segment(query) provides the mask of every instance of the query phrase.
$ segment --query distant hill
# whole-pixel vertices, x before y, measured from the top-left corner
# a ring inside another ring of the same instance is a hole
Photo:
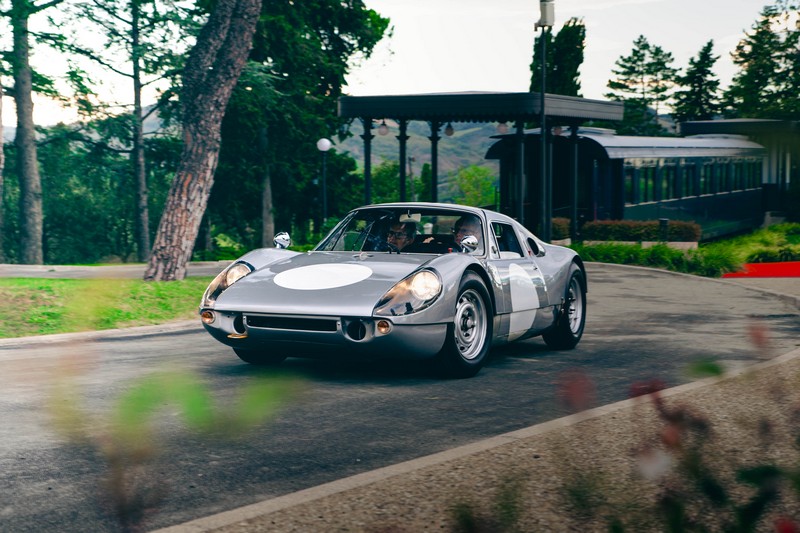
[[[454,135],[449,137],[444,134],[444,126],[440,132],[441,138],[438,145],[440,183],[446,182],[450,174],[460,169],[473,165],[483,166],[492,170],[495,176],[499,175],[499,167],[497,161],[485,159],[486,152],[497,140],[490,138],[497,133],[494,124],[478,123],[454,123]],[[414,158],[410,169],[414,176],[419,176],[422,165],[431,161],[430,128],[426,122],[410,122],[408,128],[407,154]],[[378,134],[377,127],[373,130],[374,136],[372,143],[373,166],[377,166],[383,160],[397,160],[399,155],[398,126],[395,122],[387,121],[390,131],[384,136]],[[363,168],[363,129],[360,121],[354,121],[351,127],[352,136],[342,142],[335,142],[334,147],[340,154],[346,152],[356,159],[359,168]],[[158,130],[161,125],[155,114],[150,116],[144,127],[147,132]],[[13,142],[16,127],[4,126],[3,137],[6,142]]]
[[[497,141],[490,137],[497,134],[494,124],[474,123],[454,123],[454,135],[449,137],[443,134],[444,126],[440,132],[441,139],[438,144],[439,177],[443,178],[455,171],[471,165],[483,166],[492,169],[498,175],[498,165],[496,161],[485,159],[486,152]],[[415,159],[412,163],[411,172],[418,177],[422,165],[431,161],[430,127],[425,122],[409,122],[408,129],[407,154]],[[373,131],[374,137],[372,141],[372,165],[377,165],[384,160],[396,161],[399,156],[399,142],[396,137],[400,133],[397,123],[386,120],[390,130],[386,136],[378,135],[377,126]],[[354,121],[351,127],[352,136],[342,142],[334,144],[334,148],[341,153],[347,152],[356,159],[359,168],[363,168],[364,143],[361,137],[363,129],[360,121]]]

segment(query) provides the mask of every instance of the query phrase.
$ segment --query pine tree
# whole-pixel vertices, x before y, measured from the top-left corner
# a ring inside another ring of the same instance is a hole
[[[584,52],[586,31],[582,19],[570,18],[553,38],[551,31],[545,32],[545,45],[547,57],[546,88],[547,93],[571,96],[580,96],[580,90],[579,69],[584,59]],[[530,67],[532,72],[530,92],[541,92],[541,34],[535,38],[533,61]]]
[[[730,87],[725,94],[726,115],[733,117],[764,118],[769,116],[775,100],[777,91],[775,74],[777,65],[775,56],[781,47],[779,37],[772,29],[773,19],[776,14],[775,7],[765,7],[751,33],[746,34],[745,38],[739,42],[733,55],[733,62],[742,69],[734,77]]]
[[[605,95],[609,99],[625,102],[625,116],[619,129],[620,133],[647,135],[662,134],[663,130],[655,121],[660,106],[672,98],[670,93],[675,83],[676,71],[671,65],[673,61],[672,54],[657,46],[651,45],[644,36],[640,35],[634,42],[634,47],[629,55],[621,57],[616,61],[616,68],[611,71],[616,77],[610,80],[607,85],[611,91]]]
[[[684,89],[673,94],[675,101],[673,115],[676,121],[682,122],[692,120],[710,120],[719,112],[718,94],[720,82],[715,76],[712,69],[719,57],[712,54],[714,43],[710,40],[705,44],[696,57],[690,59],[689,66],[684,74],[676,77],[676,84]]]
[[[800,2],[783,0],[776,5],[777,12],[774,18],[773,30],[779,35],[781,43],[780,49],[776,55],[778,65],[775,73],[776,91],[778,106],[774,111],[775,118],[791,119],[796,120],[800,119]]]

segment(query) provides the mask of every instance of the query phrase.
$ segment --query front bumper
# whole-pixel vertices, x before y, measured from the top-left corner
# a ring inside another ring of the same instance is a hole
[[[215,339],[233,348],[251,350],[285,351],[288,356],[313,357],[327,357],[338,354],[374,358],[424,359],[435,356],[444,344],[447,332],[447,324],[397,324],[386,318],[278,315],[205,310],[213,313],[213,321],[203,320],[204,327]],[[388,331],[380,331],[379,322],[388,323]]]

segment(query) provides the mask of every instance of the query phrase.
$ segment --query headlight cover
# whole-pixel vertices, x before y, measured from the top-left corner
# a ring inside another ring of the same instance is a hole
[[[255,270],[253,266],[246,262],[242,261],[231,265],[217,275],[207,288],[203,296],[201,303],[201,308],[213,308],[215,302],[219,295],[238,280]]]
[[[438,274],[431,270],[421,270],[399,282],[394,286],[381,298],[376,306],[374,313],[379,316],[402,316],[418,312],[430,306],[442,292],[442,283]]]

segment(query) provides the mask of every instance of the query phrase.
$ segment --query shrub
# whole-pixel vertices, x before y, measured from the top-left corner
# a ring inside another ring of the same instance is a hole
[[[725,273],[739,270],[741,265],[733,249],[729,247],[718,247],[702,248],[686,252],[679,250],[673,249],[665,245],[658,245],[648,248],[644,248],[637,244],[621,244],[605,243],[594,245],[575,244],[571,246],[586,261],[654,267],[678,272],[691,273],[709,277],[718,277]]]
[[[644,241],[662,241],[660,221],[609,220],[588,222],[583,225],[581,231],[582,238],[586,240]],[[700,226],[694,222],[678,221],[669,221],[667,228],[667,241],[691,241],[695,242],[699,241],[701,230]]]
[[[688,272],[709,277],[720,277],[723,273],[734,272],[740,270],[741,265],[730,249],[720,248],[702,248],[692,251],[688,256],[688,261],[687,266]]]
[[[552,219],[552,239],[557,240],[561,240],[566,239],[571,237],[570,232],[570,218],[557,217]]]
[[[800,261],[800,250],[790,246],[784,246],[777,249],[772,249],[760,250],[749,255],[745,262],[750,263],[764,263],[775,262]]]
[[[578,245],[574,245],[573,247],[585,261],[589,261],[618,264],[627,264],[642,265],[645,250],[638,245],[606,244],[601,244],[592,246]]]
[[[679,272],[688,272],[688,259],[686,254],[682,251],[671,248],[663,244],[659,244],[646,250],[647,253],[644,256],[647,266],[657,267]]]

